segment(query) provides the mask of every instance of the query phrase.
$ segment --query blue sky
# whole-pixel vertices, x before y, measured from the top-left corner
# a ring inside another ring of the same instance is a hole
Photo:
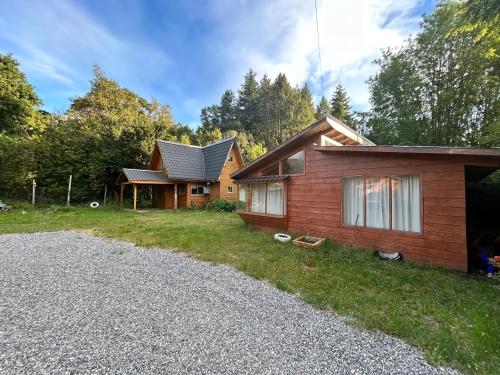
[[[94,64],[100,65],[107,75],[146,98],[156,98],[161,102],[170,104],[176,120],[196,127],[199,123],[200,108],[216,103],[225,88],[238,89],[243,75],[251,67],[261,76],[265,73],[273,77],[279,72],[285,72],[293,84],[308,82],[317,99],[321,94],[313,0],[287,0],[167,1],[116,0],[98,1],[53,0],[35,1],[20,0],[14,2],[0,1],[0,53],[12,53],[20,62],[23,70],[43,101],[45,110],[61,112],[67,109],[71,97],[82,95],[88,90]],[[356,109],[367,109],[369,96],[366,80],[376,70],[372,62],[379,54],[380,49],[390,46],[396,47],[417,30],[423,13],[430,13],[435,5],[435,0],[317,0],[325,96],[330,96],[334,86],[340,81],[345,85]]]

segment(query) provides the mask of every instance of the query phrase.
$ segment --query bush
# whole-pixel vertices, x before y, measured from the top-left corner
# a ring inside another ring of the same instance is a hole
[[[216,199],[211,202],[210,209],[213,209],[214,211],[221,212],[233,212],[235,211],[237,206],[236,202],[220,199]]]

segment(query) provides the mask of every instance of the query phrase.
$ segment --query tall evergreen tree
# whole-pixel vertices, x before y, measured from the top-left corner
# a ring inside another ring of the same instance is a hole
[[[217,105],[213,105],[202,108],[200,117],[201,121],[201,128],[208,130],[212,130],[220,127],[220,107]]]
[[[226,90],[222,96],[219,107],[220,123],[220,127],[222,131],[235,130],[241,129],[241,124],[238,118],[238,114],[237,101],[235,94],[232,90]]]
[[[353,126],[354,124],[353,118],[351,112],[350,99],[345,89],[342,84],[338,84],[332,96],[330,103],[331,110],[331,114],[338,119],[348,125]]]
[[[331,115],[331,108],[328,102],[324,96],[323,95],[320,101],[316,107],[315,116],[316,119],[319,119],[327,115]]]
[[[238,117],[243,129],[251,133],[255,132],[255,127],[258,120],[258,115],[257,111],[259,92],[259,85],[256,79],[256,73],[251,69],[244,75],[244,81],[238,92],[238,108],[239,112]]]

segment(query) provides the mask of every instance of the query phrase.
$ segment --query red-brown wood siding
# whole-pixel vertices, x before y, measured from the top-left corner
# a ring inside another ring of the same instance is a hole
[[[465,183],[464,165],[499,165],[489,159],[454,156],[430,155],[357,154],[331,153],[314,150],[311,139],[305,146],[305,176],[290,176],[287,181],[287,230],[291,233],[324,236],[343,244],[350,244],[353,236],[353,227],[342,224],[342,187],[341,180],[343,176],[396,176],[402,174],[420,175],[422,192],[422,233],[418,234],[414,233],[358,227],[355,233],[353,244],[360,247],[388,251],[400,251],[407,260],[441,265],[467,272],[467,257]],[[245,221],[256,227],[262,226],[269,227],[269,221],[264,215],[248,217],[240,214]],[[277,158],[272,158],[265,166],[271,165]],[[252,175],[258,174],[253,170]]]
[[[287,218],[269,215],[262,215],[254,214],[247,212],[238,212],[241,218],[248,224],[255,228],[268,232],[274,231],[276,229],[287,230]]]

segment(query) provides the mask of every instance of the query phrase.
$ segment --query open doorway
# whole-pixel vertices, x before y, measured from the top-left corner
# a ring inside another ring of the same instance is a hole
[[[500,169],[492,167],[465,165],[465,172],[466,194],[466,219],[469,272],[476,272],[481,270],[488,273],[488,268],[485,263],[485,256],[491,257],[500,255]]]

